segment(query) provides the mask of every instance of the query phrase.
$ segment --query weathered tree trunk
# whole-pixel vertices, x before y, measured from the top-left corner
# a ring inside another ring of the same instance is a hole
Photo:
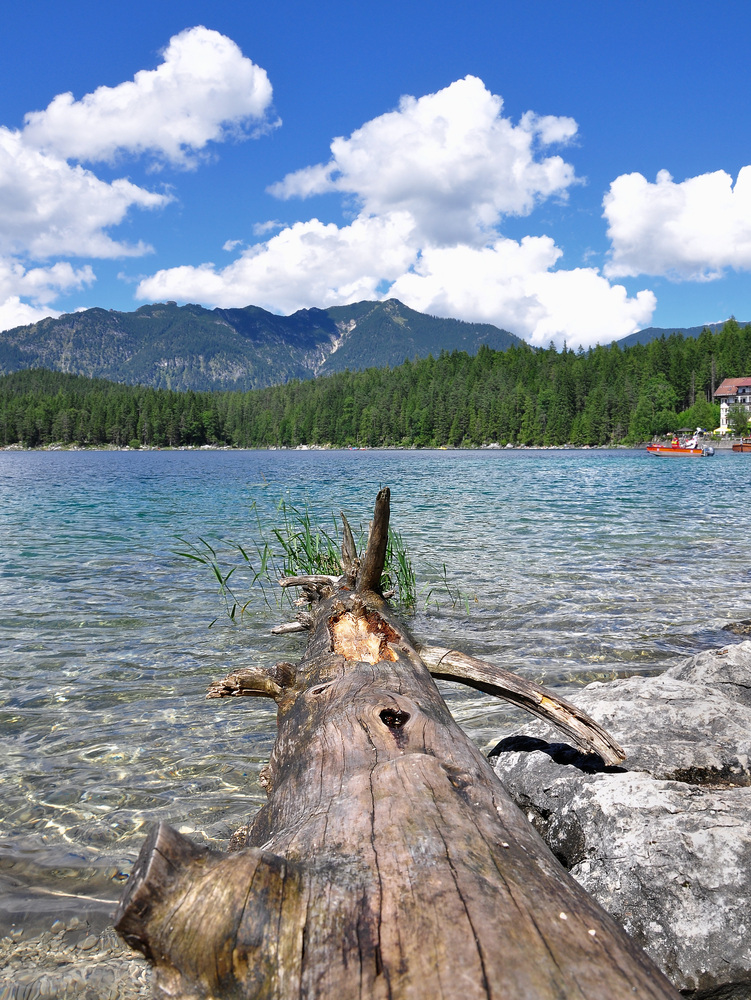
[[[163,824],[153,830],[142,850],[117,913],[117,930],[155,963],[156,997],[345,1000],[358,997],[427,1000],[614,1000],[679,997],[627,935],[567,874],[511,800],[483,756],[453,720],[422,658],[379,594],[388,527],[389,493],[380,491],[367,549],[360,565],[346,521],[342,579],[300,578],[283,583],[302,586],[314,605],[307,650],[299,664],[236,673],[213,685],[208,696],[267,695],[278,704],[278,737],[265,778],[270,799],[239,837],[239,851],[222,855],[198,847]],[[596,724],[548,692],[460,654],[429,648],[422,653],[439,674],[503,694],[544,716],[556,715],[582,746],[597,749],[607,762],[620,761],[622,752]]]

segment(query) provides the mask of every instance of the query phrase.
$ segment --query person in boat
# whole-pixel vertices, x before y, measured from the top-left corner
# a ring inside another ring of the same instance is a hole
[[[680,445],[679,443],[679,439],[677,435],[673,435],[671,446],[673,449],[677,449]]]

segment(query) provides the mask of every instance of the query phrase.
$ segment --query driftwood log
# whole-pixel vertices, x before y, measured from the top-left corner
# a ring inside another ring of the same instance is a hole
[[[115,919],[119,934],[154,963],[155,997],[341,1000],[376,998],[396,1000],[647,1000],[675,998],[679,995],[619,926],[573,881],[510,799],[484,757],[455,723],[430,674],[463,682],[504,697],[559,725],[578,745],[612,764],[623,760],[623,752],[596,723],[549,692],[482,662],[450,650],[415,646],[379,592],[388,535],[389,491],[379,492],[366,550],[360,561],[345,520],[341,578],[305,577],[282,580],[283,585],[302,587],[313,608],[302,621],[310,636],[301,662],[230,674],[209,688],[209,697],[260,695],[274,698],[278,707],[278,736],[264,779],[269,798],[252,822],[235,836],[237,850],[223,855],[195,845],[164,824],[153,828],[134,867]]]

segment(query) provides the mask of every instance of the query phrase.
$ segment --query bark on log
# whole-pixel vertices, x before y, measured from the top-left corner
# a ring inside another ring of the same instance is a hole
[[[278,735],[267,773],[268,802],[244,831],[242,850],[224,855],[199,848],[163,824],[154,829],[142,850],[119,907],[116,926],[122,936],[155,963],[155,997],[371,1000],[676,1000],[680,996],[613,920],[567,875],[502,787],[487,761],[454,721],[416,647],[378,593],[388,522],[388,491],[380,491],[368,546],[359,571],[350,550],[341,590],[316,604],[307,649],[299,664],[235,673],[211,687],[209,695],[270,695],[278,705]]]

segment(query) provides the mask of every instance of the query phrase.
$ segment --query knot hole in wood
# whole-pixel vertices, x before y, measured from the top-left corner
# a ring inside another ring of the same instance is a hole
[[[380,711],[380,718],[384,725],[393,730],[401,729],[408,721],[411,717],[409,713],[397,709],[387,708]]]

